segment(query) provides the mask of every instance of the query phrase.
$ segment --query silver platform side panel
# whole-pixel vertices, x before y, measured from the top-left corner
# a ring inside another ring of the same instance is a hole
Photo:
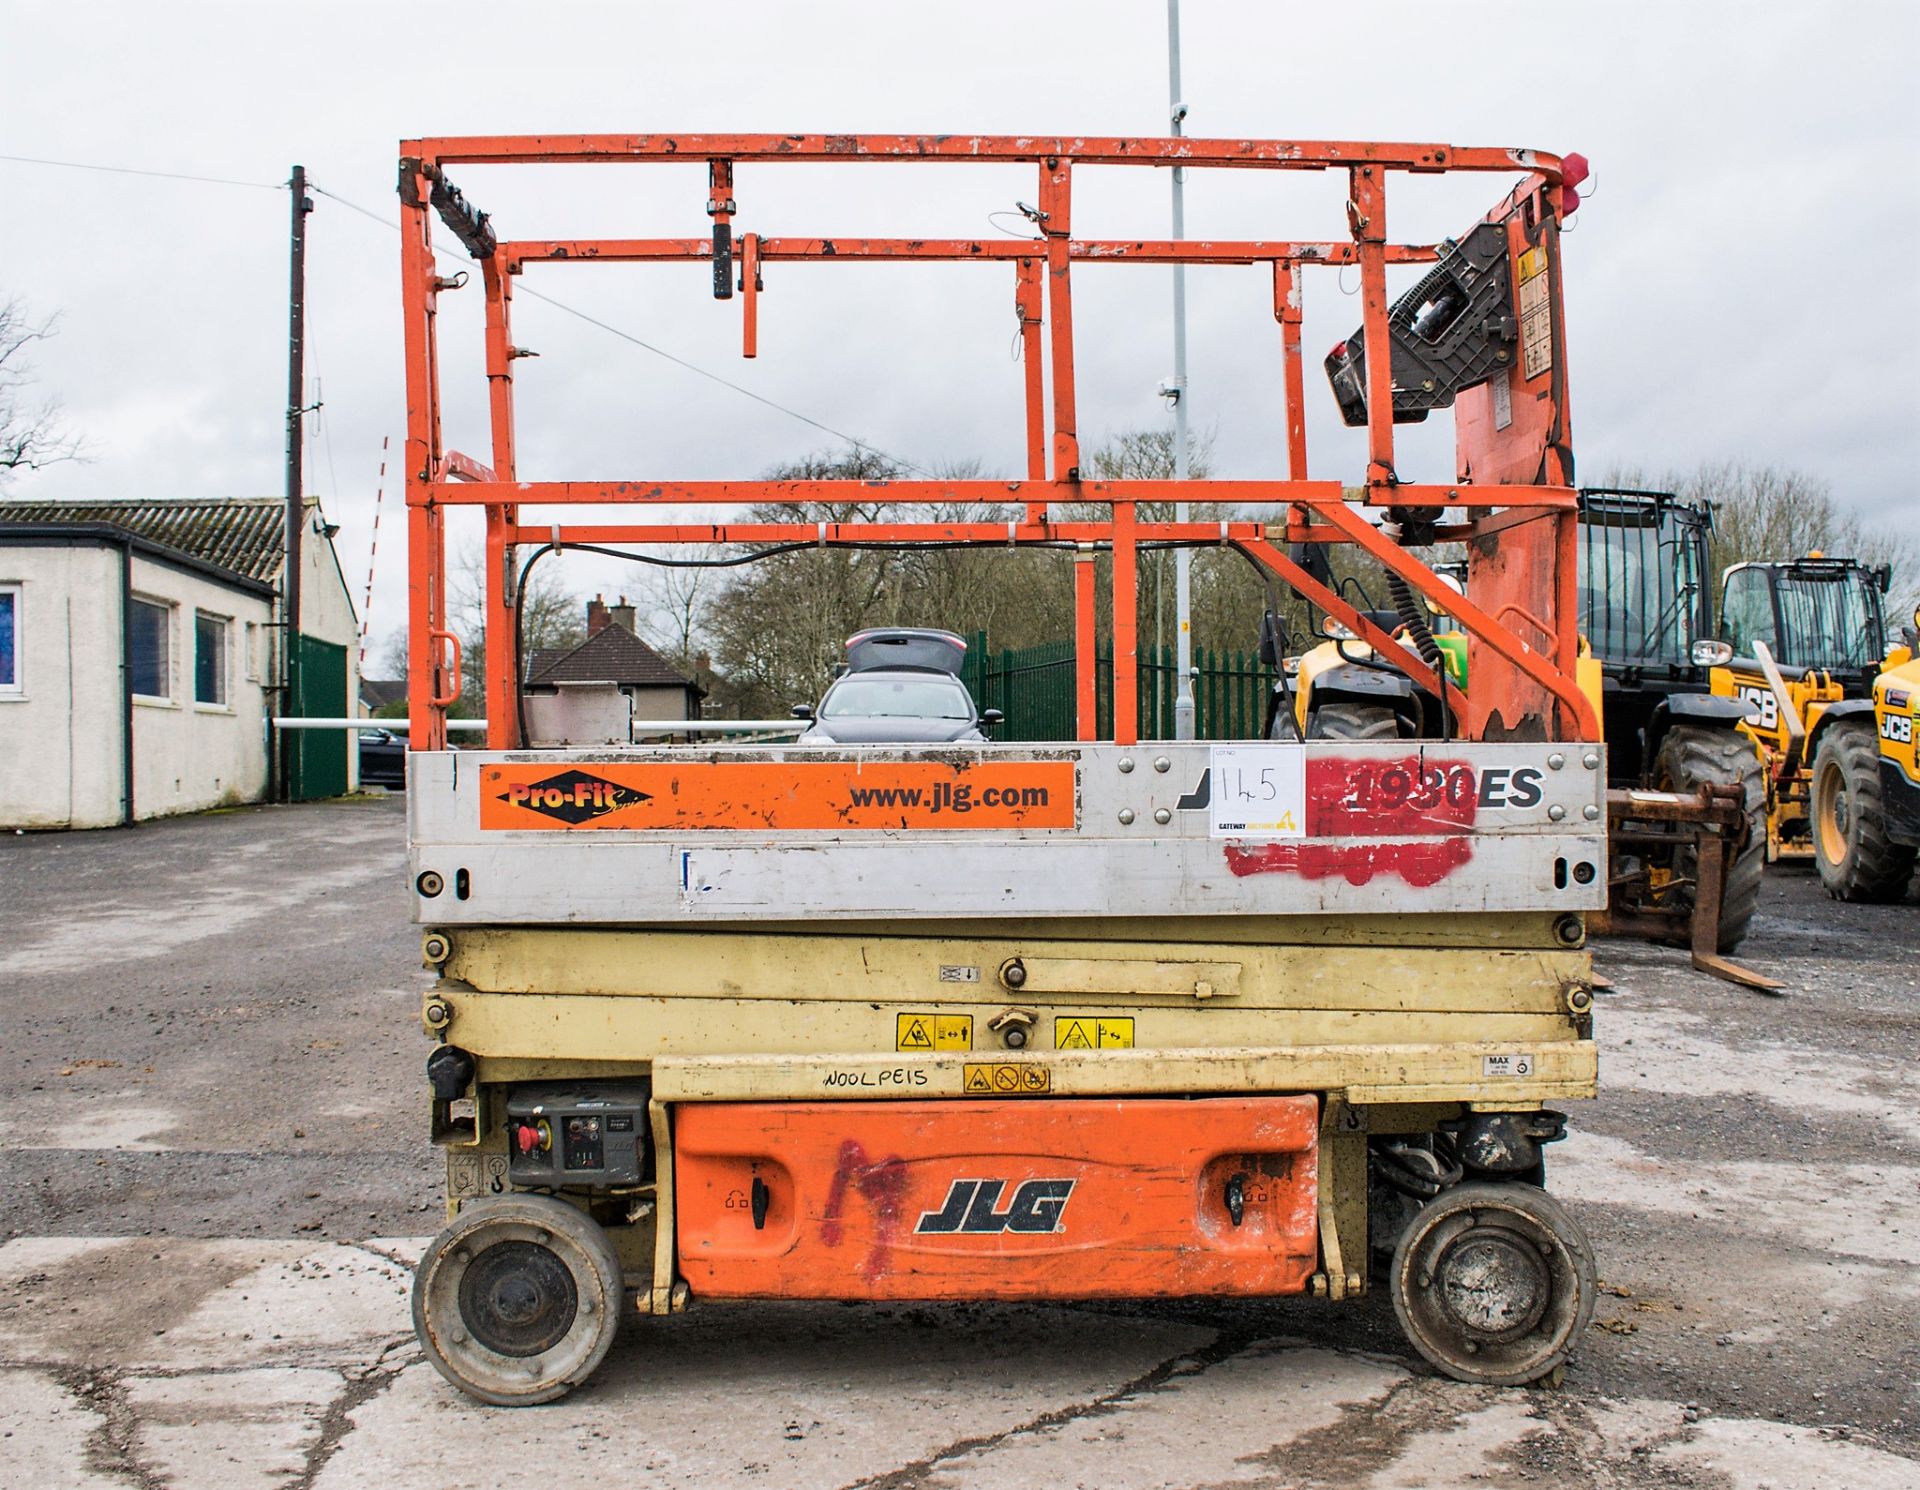
[[[409,760],[410,862],[417,920],[425,924],[665,924],[763,920],[1586,911],[1605,905],[1605,767],[1600,745],[1418,742],[1170,743],[864,749],[687,746],[605,751],[416,753]],[[431,898],[418,892],[428,870],[443,888]]]

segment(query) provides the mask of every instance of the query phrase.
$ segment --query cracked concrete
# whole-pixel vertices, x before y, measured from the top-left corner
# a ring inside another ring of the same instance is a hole
[[[469,1484],[896,1490],[1051,1486],[1127,1490],[1514,1490],[1548,1483],[1576,1490],[1920,1490],[1920,1087],[1906,1054],[1920,1030],[1915,907],[1832,907],[1804,878],[1770,878],[1748,957],[1796,986],[1789,1000],[1762,1000],[1689,973],[1672,953],[1620,944],[1600,954],[1617,985],[1597,1009],[1605,1091],[1550,1160],[1550,1182],[1592,1231],[1606,1285],[1596,1326],[1558,1392],[1482,1390],[1438,1379],[1405,1347],[1384,1298],[1336,1309],[1308,1300],[1199,1300],[1065,1306],[706,1305],[670,1320],[631,1320],[602,1373],[569,1400],[519,1413],[482,1407],[456,1394],[419,1356],[407,1319],[410,1268],[432,1226],[437,1167],[420,1130],[414,933],[406,923],[397,801],[247,812],[110,833],[0,840],[0,1010],[9,1062],[0,1068],[0,1143],[12,1165],[0,1198],[0,1488],[407,1490]],[[258,914],[191,917],[156,934],[183,896],[222,908],[263,877],[273,882]],[[83,897],[93,897],[82,931],[45,929]]]

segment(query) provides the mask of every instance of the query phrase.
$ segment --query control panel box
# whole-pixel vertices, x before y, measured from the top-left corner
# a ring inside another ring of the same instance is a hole
[[[510,1178],[515,1186],[525,1188],[588,1186],[598,1189],[637,1186],[651,1178],[652,1169],[648,1106],[651,1092],[645,1082],[599,1081],[592,1082],[527,1084],[513,1087],[506,1103]]]

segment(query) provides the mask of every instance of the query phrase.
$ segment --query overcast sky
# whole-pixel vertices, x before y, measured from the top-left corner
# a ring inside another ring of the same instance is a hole
[[[392,219],[397,141],[407,136],[552,132],[830,131],[1111,134],[1166,132],[1166,12],[1161,0],[1076,4],[403,5],[55,5],[0,3],[0,153],[229,178],[255,189],[0,162],[0,291],[62,318],[38,374],[91,444],[93,459],[15,480],[16,497],[271,495],[282,490],[287,197],[271,189],[298,160],[319,188]],[[1920,282],[1911,257],[1920,240],[1920,8],[1910,3],[1246,4],[1183,5],[1184,92],[1192,135],[1406,140],[1585,152],[1596,176],[1568,243],[1566,286],[1576,451],[1586,476],[1619,462],[1661,469],[1727,458],[1794,466],[1828,479],[1846,506],[1920,538]],[[924,467],[975,459],[992,475],[1021,473],[1021,427],[1010,275],[980,266],[770,266],[757,361],[739,357],[739,304],[712,301],[704,268],[536,266],[523,282],[782,404]],[[745,476],[832,443],[822,432],[536,301],[520,299],[514,339],[542,355],[518,366],[522,477]],[[325,498],[357,605],[364,590],[382,436],[403,437],[397,234],[322,194],[311,222],[308,370],[326,404],[309,456],[308,487]],[[1033,200],[1030,167],[800,167],[741,169],[739,231],[990,236],[1015,199]],[[1191,270],[1191,412],[1216,435],[1216,474],[1252,478],[1282,469],[1277,343],[1264,269]],[[705,234],[704,173],[684,167],[464,169],[455,180],[508,236]],[[1166,271],[1121,266],[1075,271],[1082,439],[1169,419],[1155,386],[1171,369]],[[1193,173],[1187,191],[1189,236],[1334,237],[1344,229],[1336,175]],[[1341,428],[1316,361],[1357,320],[1357,302],[1330,269],[1309,278],[1306,327],[1313,476],[1356,478],[1365,463],[1359,436]],[[1076,181],[1075,234],[1165,236],[1167,176],[1130,169]],[[442,301],[450,445],[485,456],[478,290]],[[1470,227],[1504,182],[1393,178],[1389,236],[1433,238]],[[404,622],[397,461],[390,465],[371,617],[376,639]],[[1451,443],[1430,437],[1406,446],[1403,476],[1449,479]],[[576,588],[635,588],[622,573],[569,559]]]

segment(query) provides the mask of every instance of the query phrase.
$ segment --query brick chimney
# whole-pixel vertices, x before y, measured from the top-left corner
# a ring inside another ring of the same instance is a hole
[[[589,638],[602,630],[610,623],[612,616],[603,602],[603,596],[596,594],[587,604],[587,631]]]
[[[626,596],[621,596],[618,603],[608,611],[611,621],[631,633],[637,634],[637,624],[636,607],[627,603]]]

